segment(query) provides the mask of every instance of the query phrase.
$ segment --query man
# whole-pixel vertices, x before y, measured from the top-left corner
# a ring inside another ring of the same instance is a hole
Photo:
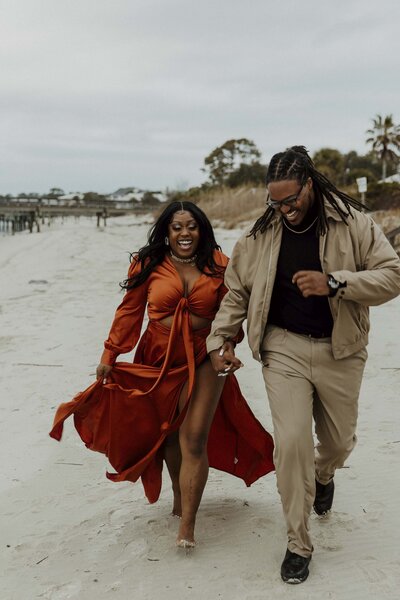
[[[355,445],[358,397],[367,354],[369,323],[368,307],[388,301],[400,293],[400,261],[385,237],[369,216],[361,212],[362,204],[340,191],[317,170],[304,147],[296,146],[274,155],[267,172],[268,207],[249,232],[237,242],[225,275],[228,291],[214,320],[207,344],[213,366],[222,375],[229,374],[241,366],[231,341],[246,317],[249,344],[255,358],[262,361],[264,378],[274,426],[275,462],[277,482],[287,526],[288,546],[281,568],[281,578],[288,583],[300,583],[307,578],[313,548],[309,533],[309,517],[313,506],[317,515],[324,515],[332,508],[335,469],[341,467]],[[318,443],[314,451],[312,429],[313,417]]]

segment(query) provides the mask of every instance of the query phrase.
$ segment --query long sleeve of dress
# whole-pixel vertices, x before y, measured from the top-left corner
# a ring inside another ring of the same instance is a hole
[[[143,321],[147,299],[147,292],[148,286],[146,282],[126,292],[122,301],[116,310],[113,322],[107,339],[104,343],[104,350],[100,360],[101,363],[112,366],[119,354],[124,354],[130,352],[135,346],[139,338]],[[141,269],[140,263],[133,259],[128,272],[128,277],[130,278],[139,273]]]

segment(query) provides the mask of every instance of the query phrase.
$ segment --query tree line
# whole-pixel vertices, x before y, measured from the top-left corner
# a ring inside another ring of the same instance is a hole
[[[393,115],[378,115],[372,119],[372,125],[366,132],[366,144],[371,147],[366,154],[358,154],[354,149],[344,154],[335,148],[325,147],[317,150],[312,157],[316,167],[339,187],[354,189],[356,178],[367,177],[369,199],[373,208],[382,207],[382,198],[386,199],[388,205],[400,205],[400,185],[379,183],[389,175],[396,173],[400,164],[400,126],[394,123]],[[262,162],[261,153],[254,142],[246,138],[228,140],[211,151],[204,159],[202,170],[207,178],[203,184],[185,191],[167,191],[167,197],[169,201],[189,198],[195,200],[203,191],[222,187],[235,188],[248,185],[256,187],[265,185],[267,165]],[[62,189],[54,187],[46,194],[18,194],[19,199],[35,200],[40,202],[44,200],[56,200],[65,193]],[[106,200],[105,196],[91,191],[84,194],[82,199],[78,195],[71,199],[78,205],[102,205]],[[132,199],[132,207],[139,204],[147,206],[150,210],[159,204],[159,199],[150,192],[146,192],[139,203],[136,199]],[[0,196],[0,202],[8,202],[12,195]]]
[[[312,158],[317,168],[337,185],[347,186],[360,177],[367,177],[369,182],[376,182],[396,172],[399,164],[400,154],[400,126],[395,124],[392,115],[385,116],[377,115],[373,120],[373,126],[366,131],[367,137],[366,142],[370,147],[370,151],[360,156],[354,149],[344,154],[335,148],[325,147],[315,152]],[[220,186],[235,187],[247,184],[259,185],[265,183],[267,165],[261,163],[261,154],[254,142],[246,138],[231,139],[216,148],[205,158],[202,170],[208,178],[204,186]]]

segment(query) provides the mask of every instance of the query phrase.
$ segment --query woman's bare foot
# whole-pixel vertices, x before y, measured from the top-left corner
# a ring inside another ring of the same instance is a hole
[[[181,521],[178,533],[176,542],[177,546],[186,548],[191,547],[195,547],[196,543],[194,539],[194,524],[186,524]]]
[[[196,543],[195,541],[191,541],[184,539],[177,539],[176,544],[176,545],[178,548],[182,548],[186,550],[190,550],[196,547]]]

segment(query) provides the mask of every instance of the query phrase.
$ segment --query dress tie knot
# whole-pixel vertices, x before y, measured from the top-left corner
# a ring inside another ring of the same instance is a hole
[[[186,297],[182,297],[180,301],[180,305],[181,307],[182,313],[184,313],[188,312],[189,308],[189,303],[187,298]]]

